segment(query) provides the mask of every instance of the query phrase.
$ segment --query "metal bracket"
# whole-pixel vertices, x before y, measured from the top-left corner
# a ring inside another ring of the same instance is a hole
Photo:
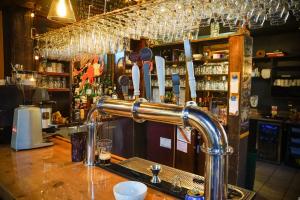
[[[228,146],[225,148],[218,149],[208,148],[204,146],[201,146],[201,151],[210,155],[231,155],[233,152],[233,148],[229,146]]]
[[[137,115],[137,111],[140,106],[141,103],[149,102],[145,99],[143,98],[138,98],[138,99],[134,101],[132,108],[132,116],[133,120],[139,123],[145,122],[145,120],[143,119],[139,119]]]
[[[186,101],[186,106],[184,108],[182,112],[182,118],[183,126],[184,128],[188,128],[189,127],[188,122],[188,116],[189,114],[186,108],[189,107],[197,106],[196,102],[192,101],[188,101],[187,103]]]

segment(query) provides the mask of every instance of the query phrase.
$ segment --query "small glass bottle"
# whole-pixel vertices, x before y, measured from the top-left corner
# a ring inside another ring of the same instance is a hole
[[[117,91],[116,90],[116,86],[113,87],[112,96],[111,94],[112,99],[118,99]]]
[[[62,88],[67,88],[66,83],[66,77],[63,77],[62,80]]]
[[[54,84],[53,77],[49,77],[48,86],[50,88],[54,88]]]

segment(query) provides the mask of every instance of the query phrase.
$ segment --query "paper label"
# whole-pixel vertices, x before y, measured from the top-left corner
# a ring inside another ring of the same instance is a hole
[[[235,116],[239,115],[239,96],[237,95],[231,95],[229,99],[229,115],[233,115]]]
[[[230,93],[233,93],[238,94],[239,92],[239,72],[231,72],[230,75]]]
[[[177,127],[177,140],[179,140],[187,143],[191,143],[191,130],[185,129],[182,127]]]
[[[160,137],[160,146],[166,148],[171,149],[171,139]]]
[[[187,153],[188,151],[188,144],[185,142],[178,140],[177,141],[177,150],[182,152]]]

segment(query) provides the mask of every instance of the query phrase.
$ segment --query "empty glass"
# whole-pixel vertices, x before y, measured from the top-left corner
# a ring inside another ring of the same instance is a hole
[[[165,0],[163,1],[145,1],[137,6],[128,7],[109,14],[97,15],[89,18],[47,33],[38,35],[38,39],[36,48],[40,55],[47,58],[58,59],[72,59],[77,56],[110,53],[114,53],[129,47],[129,40],[144,37],[149,39],[153,42],[172,42],[185,39],[185,38],[194,39],[198,38],[199,29],[210,26],[212,22],[228,27],[232,30],[237,30],[240,26],[248,25],[252,29],[261,28],[266,20],[270,21],[271,25],[280,25],[285,23],[291,13],[299,20],[300,18],[300,0],[258,0],[252,1],[230,0],[197,1],[193,0]],[[213,35],[217,34],[213,30]]]

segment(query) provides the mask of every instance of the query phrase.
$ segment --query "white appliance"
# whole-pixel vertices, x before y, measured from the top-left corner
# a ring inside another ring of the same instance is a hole
[[[53,145],[53,143],[51,142],[43,142],[42,134],[41,113],[40,109],[41,108],[30,105],[20,105],[19,107],[14,110],[14,115],[12,131],[11,146],[12,149],[19,150],[38,148]]]
[[[52,123],[51,116],[52,118],[52,107],[48,106],[48,107],[44,105],[41,105],[40,112],[41,112],[42,128],[45,129],[50,127]]]
[[[51,125],[51,118],[52,112],[52,108],[42,108],[44,107],[40,108],[41,113],[42,117],[42,127],[43,129],[48,128],[49,128],[49,125]]]

